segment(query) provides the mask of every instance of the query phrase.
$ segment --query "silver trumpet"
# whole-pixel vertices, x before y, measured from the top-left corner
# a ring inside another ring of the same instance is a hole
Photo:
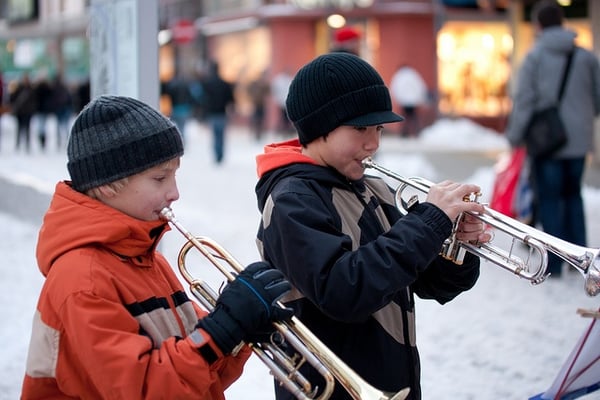
[[[505,250],[497,246],[492,245],[492,242],[475,244],[457,241],[455,233],[456,223],[452,234],[445,242],[440,254],[458,264],[462,263],[465,252],[469,252],[495,264],[534,284],[542,283],[548,276],[547,271],[548,253],[555,254],[575,268],[584,276],[584,290],[588,296],[596,296],[600,291],[600,261],[599,257],[600,249],[590,248],[576,245],[555,237],[505,215],[486,206],[482,214],[472,214],[486,225],[508,235],[512,238],[509,248]],[[402,197],[406,187],[427,194],[433,183],[419,177],[406,178],[379,165],[369,157],[363,161],[363,167],[375,170],[401,183],[395,191],[396,206],[404,216],[408,212],[404,204],[410,204],[412,198],[406,201]],[[524,259],[516,254],[516,249],[520,247],[528,248],[528,256]],[[479,194],[474,194],[468,201],[478,201]]]
[[[396,393],[386,393],[372,387],[342,361],[296,318],[292,317],[288,322],[273,322],[274,329],[280,336],[273,334],[269,343],[248,343],[252,350],[268,368],[277,381],[293,394],[296,398],[304,400],[313,399],[325,400],[332,395],[336,379],[355,400],[404,400],[411,389],[406,388]],[[212,311],[219,296],[206,282],[191,275],[186,265],[187,254],[193,247],[197,250],[225,276],[228,282],[233,281],[238,273],[242,271],[244,267],[220,245],[208,238],[193,235],[181,225],[170,208],[166,207],[161,211],[161,217],[175,227],[187,240],[178,255],[178,268],[184,279],[189,283],[191,292],[208,311]],[[306,361],[321,374],[325,381],[321,394],[315,397],[319,390],[300,373],[299,369]],[[295,356],[290,357],[281,346],[283,340],[296,350]]]

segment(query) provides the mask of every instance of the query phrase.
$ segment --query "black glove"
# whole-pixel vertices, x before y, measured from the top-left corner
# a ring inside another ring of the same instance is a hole
[[[256,334],[264,332],[273,321],[279,321],[291,318],[293,310],[280,307],[275,302],[291,289],[290,284],[285,280],[282,273],[263,261],[251,264],[226,286],[217,300],[214,310],[198,322],[197,328],[201,328],[208,332],[224,354],[228,354],[242,341]]]

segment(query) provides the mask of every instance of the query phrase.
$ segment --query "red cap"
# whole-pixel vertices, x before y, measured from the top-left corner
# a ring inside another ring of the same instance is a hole
[[[335,33],[335,38],[336,42],[344,42],[360,38],[360,33],[357,29],[350,27],[345,27],[338,29]]]

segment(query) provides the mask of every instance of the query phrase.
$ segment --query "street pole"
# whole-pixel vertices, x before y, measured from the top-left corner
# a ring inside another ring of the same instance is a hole
[[[90,78],[92,98],[102,94],[110,94],[134,97],[158,109],[159,105],[158,44],[158,0],[92,0],[90,10]]]

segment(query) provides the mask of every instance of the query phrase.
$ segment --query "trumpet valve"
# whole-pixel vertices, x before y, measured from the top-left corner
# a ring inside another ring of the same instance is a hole
[[[440,255],[444,258],[453,262],[458,265],[462,265],[466,250],[460,246],[454,234],[448,238],[444,242]]]
[[[482,195],[482,193],[480,192],[475,192],[464,196],[463,199],[464,202],[479,202],[479,200]]]

